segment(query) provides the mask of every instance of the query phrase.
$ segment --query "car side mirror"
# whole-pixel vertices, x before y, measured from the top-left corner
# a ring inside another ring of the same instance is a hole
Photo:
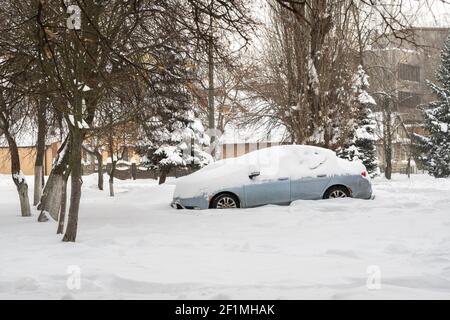
[[[253,171],[255,172],[251,172],[249,175],[249,178],[252,179],[260,175],[260,172],[258,171]]]

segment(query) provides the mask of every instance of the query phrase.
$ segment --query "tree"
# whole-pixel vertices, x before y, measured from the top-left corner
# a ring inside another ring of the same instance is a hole
[[[62,197],[61,186],[71,174],[71,191],[67,225],[63,241],[76,241],[78,214],[81,197],[82,175],[81,156],[82,146],[86,137],[93,132],[113,130],[116,125],[131,120],[139,111],[145,117],[149,117],[158,110],[141,99],[144,91],[157,95],[159,78],[172,79],[177,77],[176,73],[164,63],[172,56],[182,54],[176,45],[181,39],[173,35],[182,33],[175,32],[178,21],[171,16],[177,8],[173,2],[136,2],[132,5],[118,1],[100,2],[88,0],[82,3],[77,1],[80,25],[68,28],[67,17],[52,9],[59,6],[62,12],[67,12],[66,4],[58,1],[39,2],[36,10],[39,29],[39,47],[42,53],[41,65],[43,72],[49,80],[49,85],[58,101],[55,105],[67,124],[68,135],[63,155],[58,163],[60,170],[55,166],[44,191],[41,209],[49,209],[52,217],[56,217],[61,206]],[[97,115],[109,110],[111,103],[124,105],[118,110],[114,110],[110,121],[106,124],[96,120]],[[54,198],[54,205],[49,206],[48,199]],[[129,83],[136,84],[130,88]]]
[[[114,130],[109,130],[105,138],[106,143],[109,156],[108,161],[109,165],[109,169],[107,172],[109,176],[109,184],[110,196],[114,196],[114,180],[115,174],[117,167],[118,162],[125,160],[125,155],[129,156],[128,155],[128,147],[134,144],[138,139],[138,129],[136,124],[130,122],[122,125],[117,125]],[[106,118],[112,119],[111,114],[107,114]]]
[[[430,174],[437,178],[447,177],[450,176],[450,103],[449,99],[450,95],[450,36],[444,46],[441,53],[441,64],[436,73],[437,85],[428,81],[428,85],[436,96],[437,100],[430,103],[423,109],[425,127],[429,132],[430,136],[422,140],[426,150],[426,168]]]
[[[11,160],[11,173],[13,181],[16,186],[18,193],[20,202],[21,214],[25,217],[31,215],[30,203],[28,193],[28,185],[25,177],[22,173],[18,148],[16,141],[16,136],[18,129],[21,127],[20,122],[21,118],[23,122],[24,117],[20,112],[25,109],[22,100],[17,101],[15,96],[12,97],[7,95],[4,91],[2,87],[0,87],[0,134],[4,135],[8,143]]]
[[[103,190],[104,181],[103,172],[103,163],[102,146],[100,145],[100,141],[101,140],[96,137],[90,137],[89,139],[89,143],[83,145],[83,150],[90,154],[94,156],[97,162],[97,170],[98,180],[97,185],[99,190]]]
[[[202,122],[194,116],[193,112],[189,111],[185,116],[179,116],[179,120],[172,122],[169,127],[160,122],[160,126],[157,130],[151,129],[152,133],[147,142],[142,143],[137,150],[143,158],[143,165],[149,168],[160,172],[159,184],[164,183],[170,170],[174,168],[185,168],[190,167],[194,169],[202,167],[213,161],[212,156],[205,149],[210,143],[209,136],[205,132]],[[147,126],[146,131],[148,132],[149,128]]]
[[[205,112],[211,143],[210,151],[213,156],[216,154],[216,149],[217,139],[220,135],[220,129],[217,130],[220,123],[221,112],[217,105],[217,93],[222,89],[220,86],[220,74],[217,74],[217,69],[232,68],[236,59],[236,53],[246,47],[250,39],[249,34],[255,24],[254,20],[250,18],[248,2],[243,0],[228,1],[206,0],[188,0],[190,10],[193,14],[189,17],[194,23],[195,39],[196,43],[192,57],[197,73],[195,79],[199,86],[203,88],[207,91],[207,96]],[[203,80],[206,80],[207,84],[202,84]],[[236,48],[237,43],[240,47]]]
[[[274,123],[283,125],[289,133],[292,142],[300,144],[311,144],[336,149],[347,142],[346,125],[351,115],[351,101],[353,97],[351,91],[353,73],[357,66],[358,43],[355,36],[357,23],[352,14],[357,3],[353,1],[300,1],[279,0],[271,2],[271,22],[267,31],[262,67],[267,86],[261,86],[263,95],[268,103],[267,112],[259,112],[262,117],[269,114]]]
[[[386,179],[390,180],[392,175],[392,171],[393,149],[392,145],[394,133],[395,123],[395,116],[393,111],[394,107],[395,99],[388,95],[384,95],[381,99],[382,99],[382,116],[381,123],[382,131],[382,137],[383,149],[385,157],[385,166],[384,171]]]
[[[271,10],[271,20],[267,31],[262,64],[262,72],[267,86],[262,95],[269,105],[253,118],[270,118],[274,126],[284,125],[290,135],[291,141],[295,143],[320,145],[335,150],[348,144],[348,122],[354,120],[350,117],[357,114],[351,111],[351,89],[353,72],[359,64],[364,65],[363,58],[368,49],[382,43],[403,42],[414,43],[414,36],[411,31],[409,19],[405,13],[406,4],[397,2],[360,0],[344,0],[340,1],[324,0],[268,0]]]
[[[28,19],[19,15],[13,16],[9,14],[13,7],[15,7],[15,3],[8,2],[2,4],[0,11],[1,20],[0,21],[0,135],[4,135],[8,144],[11,161],[11,171],[13,181],[18,191],[21,211],[22,216],[30,216],[31,212],[28,191],[28,186],[25,177],[22,173],[17,143],[17,139],[22,134],[30,134],[22,129],[31,127],[31,118],[30,114],[36,101],[33,96],[38,79],[34,70],[36,69],[34,43],[20,33],[15,33],[16,22],[20,24],[22,20]],[[25,26],[26,33],[30,30]]]
[[[4,0],[0,9],[2,19],[0,23],[0,61],[9,60],[0,66],[13,71],[6,75],[15,81],[6,89],[22,98],[50,97],[52,113],[64,122],[65,132],[64,141],[43,191],[38,207],[41,211],[40,220],[44,220],[47,211],[54,220],[62,215],[65,185],[71,175],[70,199],[67,224],[63,241],[76,241],[78,218],[82,188],[82,172],[81,157],[84,140],[94,133],[105,132],[131,120],[147,121],[153,117],[171,121],[177,112],[183,109],[176,101],[180,95],[172,95],[176,90],[185,91],[187,82],[185,71],[198,52],[204,52],[205,44],[210,36],[209,22],[214,18],[215,30],[234,31],[242,35],[247,27],[247,10],[242,1],[220,1],[210,10],[210,0],[191,0],[101,1],[93,0],[75,1],[70,7],[66,1],[53,0],[41,1],[22,1]],[[111,103],[123,105],[118,112],[112,112],[113,120],[106,124],[96,121],[99,114],[109,110]],[[5,73],[1,69],[1,84],[6,84]],[[221,51],[214,41],[212,49],[217,53]]]
[[[355,116],[349,121],[349,125],[352,129],[349,134],[349,143],[345,146],[336,150],[339,157],[350,160],[361,160],[366,167],[369,174],[373,177],[379,173],[375,142],[376,138],[375,131],[376,123],[374,116],[370,107],[376,105],[375,100],[368,94],[367,90],[369,86],[368,76],[360,64],[353,79],[353,91],[355,95],[354,108]]]
[[[47,114],[48,102],[45,96],[42,96],[36,104],[37,108],[37,118],[36,120],[38,128],[36,148],[36,154],[34,176],[34,191],[33,204],[34,206],[38,205],[42,194],[42,190],[44,186],[44,164],[45,150],[47,131],[48,130],[47,123]]]

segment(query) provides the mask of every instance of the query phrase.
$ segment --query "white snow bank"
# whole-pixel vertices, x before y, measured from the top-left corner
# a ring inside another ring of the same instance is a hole
[[[426,175],[412,175],[410,181],[403,175],[394,175],[392,182],[377,178],[372,181],[377,198],[372,201],[349,199],[318,201],[297,201],[290,207],[267,206],[254,209],[190,211],[172,209],[168,205],[172,199],[173,185],[157,185],[155,180],[115,181],[116,197],[109,197],[108,192],[95,189],[96,175],[84,177],[77,244],[63,243],[55,233],[56,222],[36,223],[37,210],[31,218],[22,218],[16,190],[10,175],[0,175],[0,299],[447,299],[450,295],[450,224],[449,205],[450,179],[435,179]],[[373,266],[377,267],[381,274],[379,290],[370,290],[367,285]],[[71,270],[79,270],[81,288],[71,290],[67,285]]]

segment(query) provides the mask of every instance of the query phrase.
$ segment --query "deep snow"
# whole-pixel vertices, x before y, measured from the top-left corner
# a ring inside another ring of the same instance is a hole
[[[116,198],[110,198],[107,191],[98,191],[95,186],[96,176],[85,177],[77,243],[62,243],[56,233],[56,222],[36,223],[36,213],[30,218],[20,218],[18,198],[10,176],[0,174],[0,298],[102,299],[106,298],[169,299],[285,299],[320,298],[331,299],[450,298],[450,179],[437,179],[424,175],[413,175],[409,181],[406,176],[395,175],[390,182],[380,178],[373,179],[375,200],[340,199],[316,201],[298,201],[288,207],[266,206],[261,208],[220,211],[190,211],[176,210],[169,207],[173,190],[173,185],[156,186],[155,181],[116,181]],[[381,272],[381,289],[372,291],[367,288],[367,267],[376,265]],[[79,266],[81,273],[81,289],[72,291],[66,286],[70,266]],[[27,177],[29,185],[33,185],[31,178]]]

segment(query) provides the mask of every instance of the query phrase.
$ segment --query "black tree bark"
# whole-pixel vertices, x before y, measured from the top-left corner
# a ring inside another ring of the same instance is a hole
[[[64,230],[65,220],[66,209],[67,197],[67,181],[63,181],[62,190],[62,194],[60,211],[58,225],[57,234],[63,234]]]
[[[81,196],[82,176],[81,152],[84,135],[82,131],[78,129],[74,128],[71,131],[72,143],[71,154],[70,158],[71,178],[71,188],[70,205],[68,215],[68,221],[66,231],[62,241],[66,242],[75,242],[77,234],[78,218],[79,209]]]
[[[31,212],[29,199],[28,194],[28,186],[24,177],[21,172],[20,161],[18,149],[17,145],[14,139],[8,131],[4,132],[6,138],[8,142],[11,159],[11,168],[12,178],[17,189],[19,196],[21,211],[21,215],[24,217],[31,216]]]
[[[36,148],[37,150],[35,163],[34,178],[34,193],[33,204],[35,207],[39,203],[42,193],[44,177],[44,167],[45,145],[46,131],[47,127],[46,120],[46,107],[45,100],[39,102],[38,107],[38,114],[37,118],[38,122],[38,131]]]
[[[165,183],[169,169],[167,168],[162,168],[160,172],[159,183],[160,184],[161,184]]]

